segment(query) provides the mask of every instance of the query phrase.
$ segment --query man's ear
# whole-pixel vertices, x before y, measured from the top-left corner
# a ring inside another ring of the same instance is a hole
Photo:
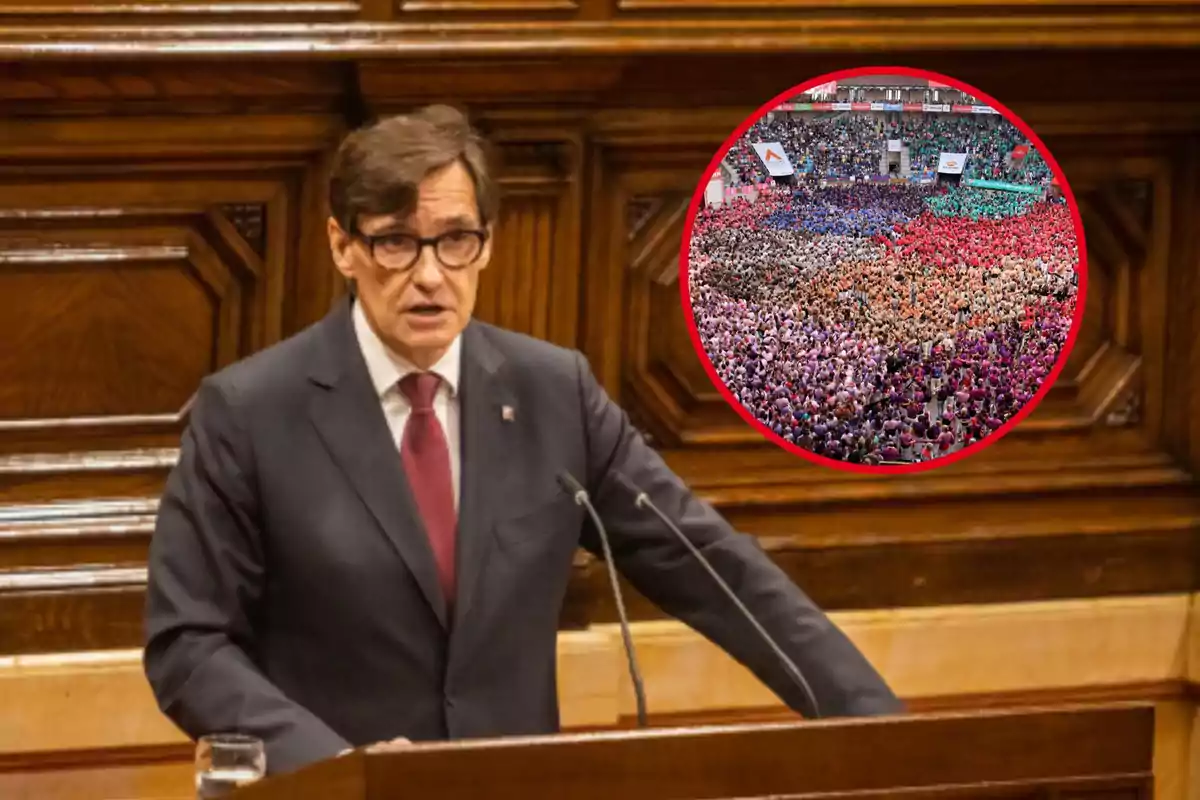
[[[354,266],[350,251],[353,245],[353,240],[341,227],[337,220],[330,216],[327,220],[327,232],[332,258],[339,272],[348,279],[352,279],[354,275]]]
[[[489,222],[486,226],[487,237],[482,254],[478,260],[480,264],[480,269],[486,268],[490,262],[491,254],[492,256],[495,228],[494,223]]]

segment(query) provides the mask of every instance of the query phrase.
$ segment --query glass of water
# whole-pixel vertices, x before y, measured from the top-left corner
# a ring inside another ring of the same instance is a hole
[[[227,796],[237,788],[259,780],[265,775],[266,762],[265,749],[262,740],[252,736],[239,734],[216,734],[202,737],[197,741],[195,767],[198,800],[209,800]]]

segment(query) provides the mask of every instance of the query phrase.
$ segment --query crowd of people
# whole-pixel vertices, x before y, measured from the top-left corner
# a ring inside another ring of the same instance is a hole
[[[779,142],[797,171],[832,180],[849,180],[855,177],[879,173],[885,145],[882,120],[866,115],[845,114],[826,117],[781,117],[760,119],[733,145],[725,159],[742,183],[755,183],[769,180],[769,175],[752,147],[752,142]]]
[[[739,184],[767,182],[771,178],[751,145],[756,142],[780,142],[797,172],[836,181],[867,180],[887,174],[885,157],[888,140],[898,140],[908,149],[911,175],[935,172],[940,153],[967,153],[963,177],[1044,186],[1052,179],[1051,169],[1033,146],[1022,159],[1011,159],[1014,148],[1028,141],[1017,127],[999,115],[929,113],[900,115],[843,112],[830,115],[796,114],[761,118],[731,147],[724,159]]]
[[[1022,160],[1010,161],[1009,156],[1018,145],[1028,143],[1023,133],[1007,119],[991,115],[965,115],[923,114],[888,123],[886,127],[888,139],[898,139],[909,148],[911,169],[915,173],[928,173],[937,169],[940,153],[967,153],[963,176],[969,179],[984,179],[1043,186],[1051,180],[1052,172],[1033,146]]]
[[[792,201],[772,214],[768,222],[775,227],[797,227],[810,233],[845,235],[872,236],[906,222],[921,213],[928,190],[914,191],[902,185],[856,184],[848,186],[832,186],[820,187],[807,183],[797,190]]]
[[[701,210],[693,226],[688,268],[691,307],[703,346],[718,375],[743,406],[781,438],[827,458],[865,464],[929,461],[988,437],[1030,401],[1052,369],[1068,337],[1075,312],[1078,252],[1071,216],[1066,204],[981,189],[907,185],[809,186],[763,190],[755,200]]]
[[[1034,195],[1011,192],[971,190],[954,186],[943,192],[930,196],[926,202],[930,212],[937,216],[950,217],[960,217],[974,220],[985,219],[998,219],[1023,215],[1029,212],[1038,201]]]

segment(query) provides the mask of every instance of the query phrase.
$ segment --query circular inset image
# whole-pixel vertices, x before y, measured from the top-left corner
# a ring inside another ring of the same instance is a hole
[[[681,267],[681,290],[693,341],[715,385],[745,419],[786,449],[825,465],[861,472],[926,470],[957,460],[1000,439],[1042,399],[1063,367],[1081,318],[1087,276],[1082,227],[1074,197],[1054,159],[1031,129],[994,100],[949,77],[897,67],[826,75],[779,96],[743,123],[715,157],[689,208]]]

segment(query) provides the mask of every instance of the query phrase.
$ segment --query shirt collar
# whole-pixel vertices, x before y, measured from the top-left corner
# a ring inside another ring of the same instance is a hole
[[[390,350],[378,336],[368,322],[360,302],[353,303],[352,315],[355,332],[373,385],[378,395],[382,397],[404,377],[411,373],[421,371],[408,360]],[[461,360],[461,333],[454,338],[446,353],[428,370],[439,376],[446,384],[452,396],[456,395],[459,387]]]

